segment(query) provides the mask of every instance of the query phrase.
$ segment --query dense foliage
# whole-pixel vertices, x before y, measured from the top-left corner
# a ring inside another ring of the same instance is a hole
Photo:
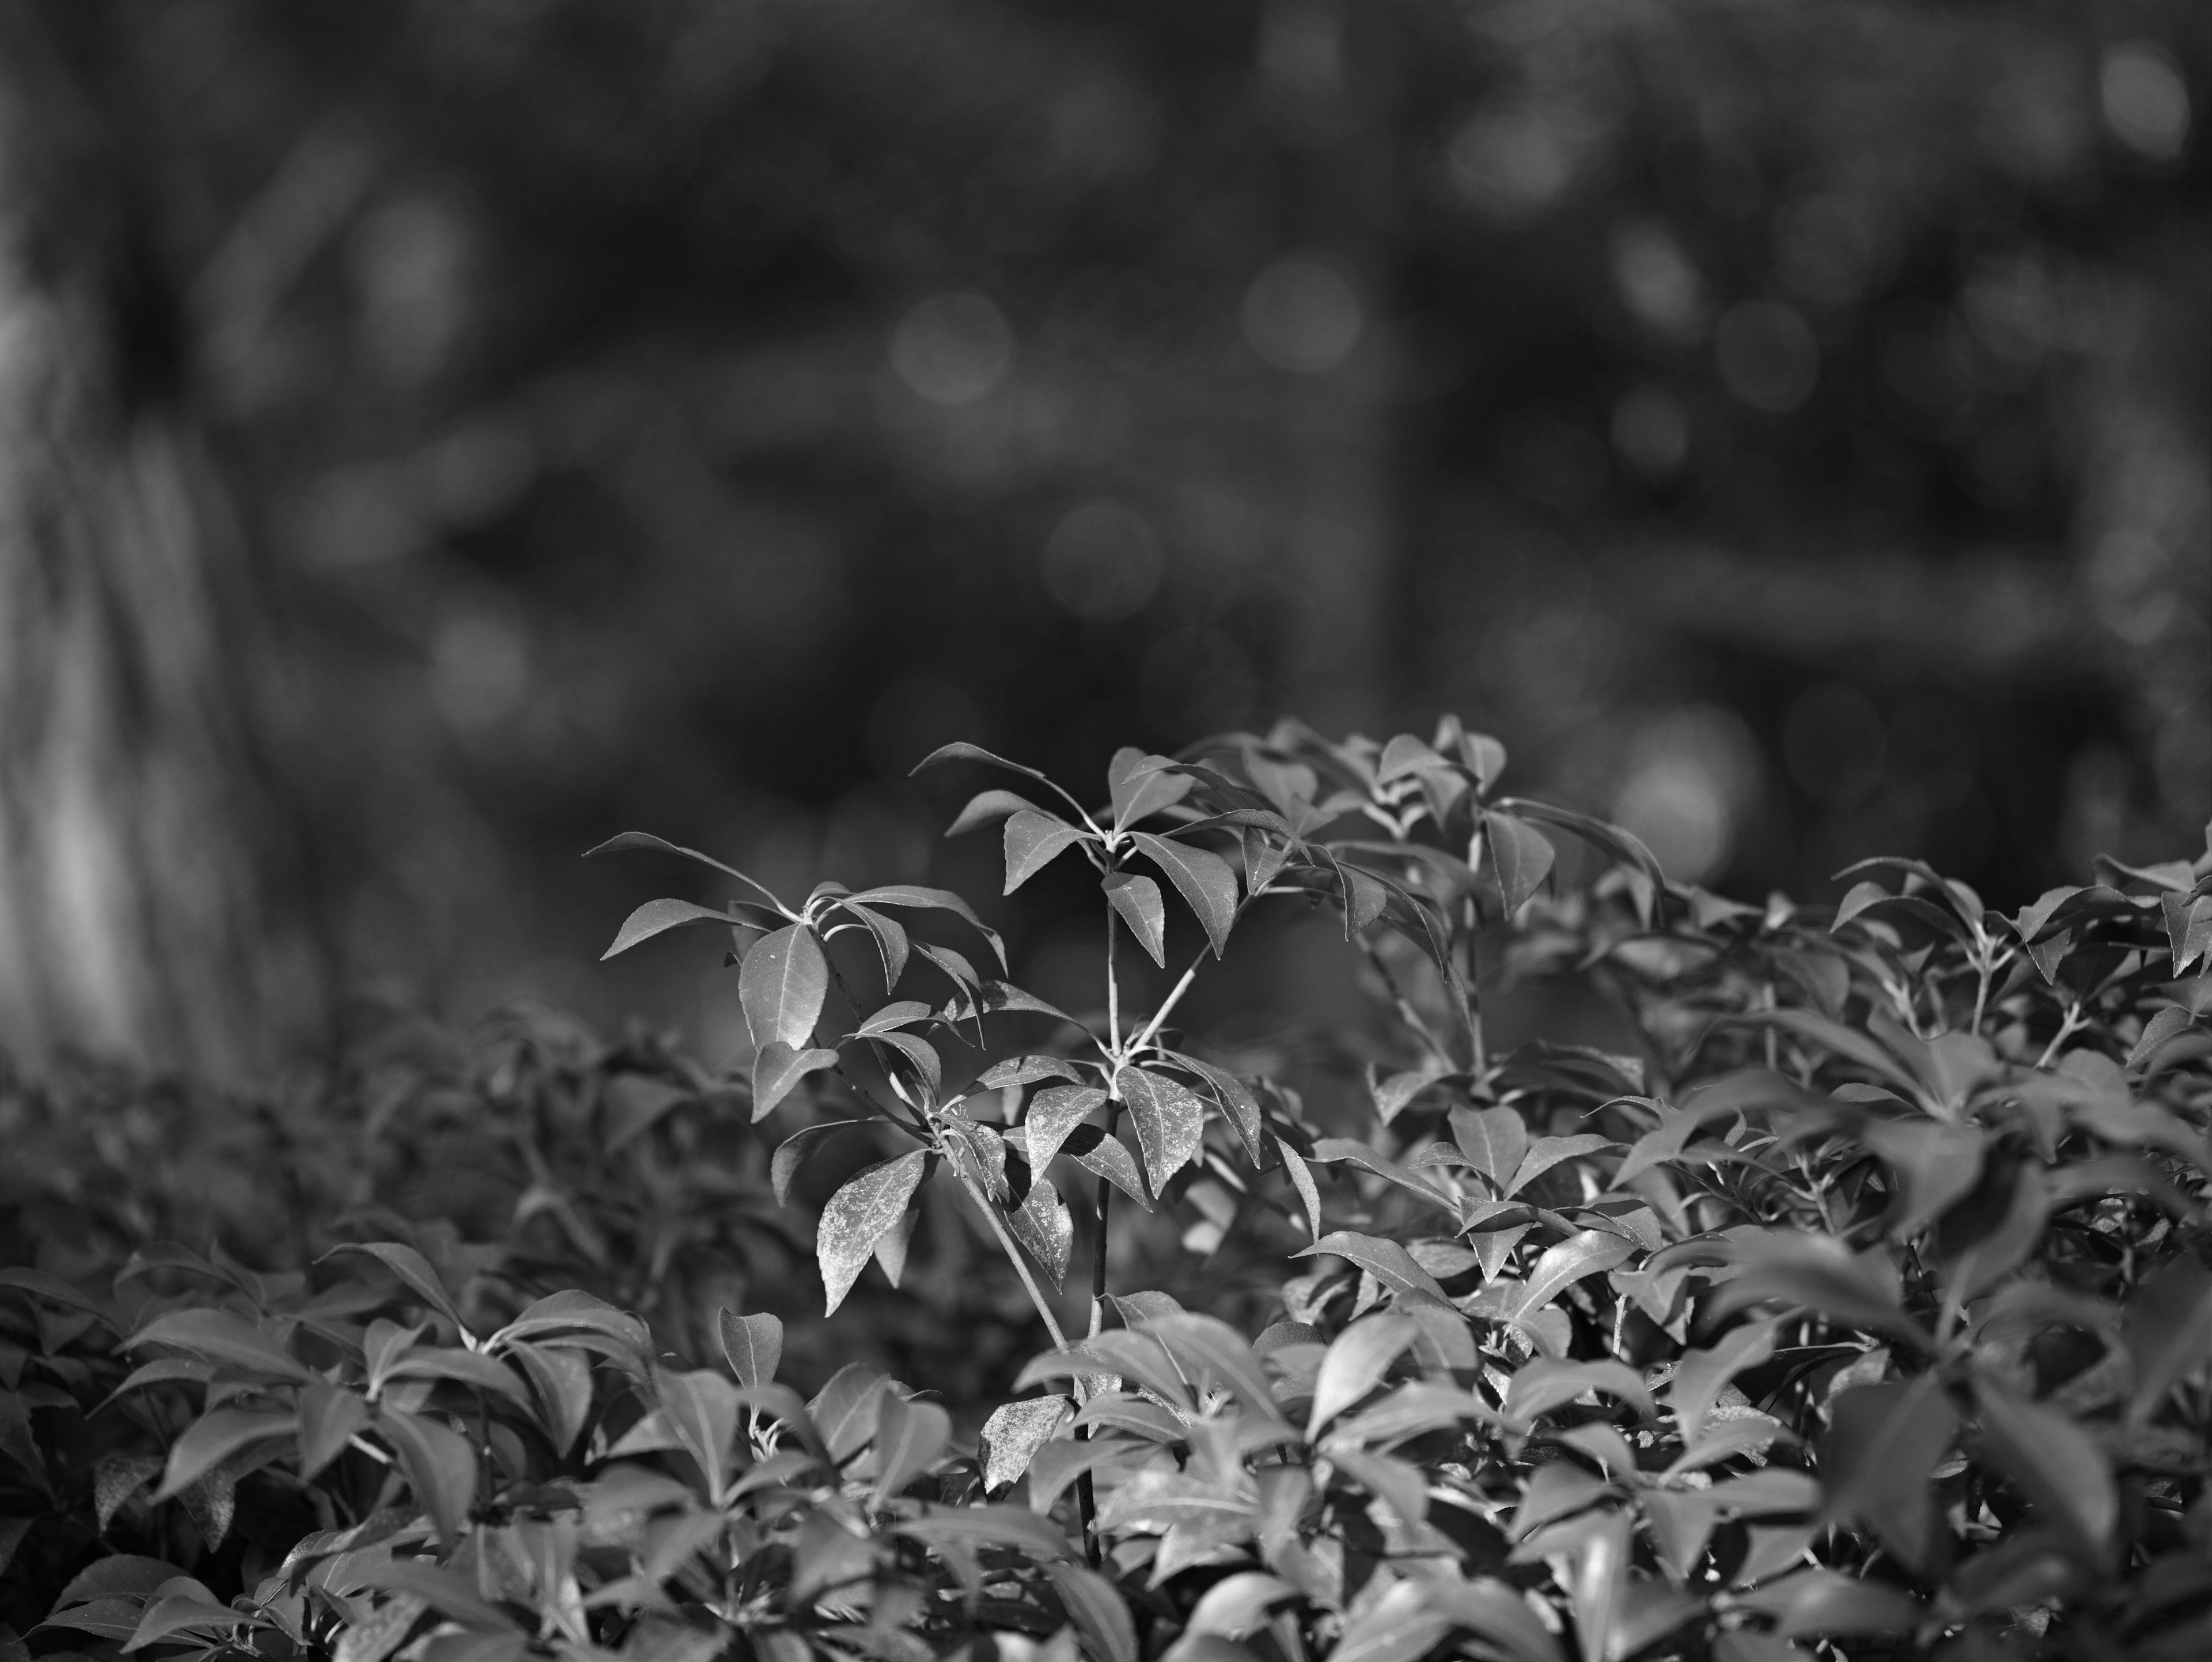
[[[527,1653],[701,1662],[711,1656],[1091,1656],[1095,1662],[1409,1662],[1433,1650],[1528,1662],[1841,1656],[2192,1658],[2212,1644],[2212,1503],[2204,1497],[2212,1280],[2206,1256],[2212,860],[2118,867],[2006,916],[1917,862],[1875,861],[1834,912],[1743,905],[1668,880],[1632,837],[1547,804],[1498,794],[1504,751],[1447,720],[1432,738],[1330,743],[1291,723],[1167,758],[1122,752],[1095,811],[1042,777],[974,797],[954,829],[1003,825],[1009,892],[1055,858],[1090,861],[1109,947],[1100,1017],[1077,1020],[1001,979],[997,938],[948,891],[824,885],[791,904],[745,878],[726,910],[656,900],[630,917],[616,950],[688,922],[729,928],[755,1054],[748,1079],[717,1077],[642,1037],[605,1046],[547,1020],[509,1022],[464,1046],[407,1022],[380,1025],[325,1081],[252,1104],[86,1072],[0,1095],[11,1160],[0,1202],[0,1525],[8,1654],[507,1662]],[[1173,1025],[1184,993],[1258,912],[1316,908],[1340,920],[1375,1008],[1327,1012],[1267,1075]],[[1488,1042],[1485,1003],[1535,984],[1570,985],[1616,1014],[1634,1048]],[[825,1176],[813,1249],[829,1306],[864,1300],[905,1380],[823,1348],[792,1200]],[[1168,962],[1171,904],[1203,931],[1192,965],[1156,1008],[1123,1010],[1116,953]],[[1033,1358],[994,1403],[994,1333],[1022,1339]],[[1091,1282],[1088,1331],[1065,1330],[1068,1277]],[[977,1244],[997,1247],[1012,1275],[978,1275]],[[932,761],[1012,765],[962,745]],[[1594,881],[1559,881],[1569,842]]]

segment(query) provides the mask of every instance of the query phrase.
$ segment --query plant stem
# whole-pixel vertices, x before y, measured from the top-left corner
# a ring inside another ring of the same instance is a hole
[[[1118,980],[1115,965],[1117,945],[1116,914],[1109,901],[1105,909],[1106,947],[1106,972],[1109,1032],[1109,1050],[1118,1056],[1120,1046],[1120,1023]]]
[[[1056,1349],[1066,1350],[1069,1342],[994,1203],[981,1190],[970,1173],[960,1168],[962,1162],[956,1158],[952,1162],[962,1185],[984,1218],[1006,1258],[1016,1270],[1033,1305],[1046,1326]]]
[[[1375,945],[1363,934],[1358,943],[1391,995],[1401,1020],[1421,1038],[1434,1057],[1450,1070],[1456,1063],[1449,1050],[1417,1011]]]
[[[1143,1030],[1132,1042],[1128,1048],[1131,1054],[1141,1051],[1152,1040],[1180,1000],[1194,983],[1196,973],[1204,959],[1206,949],[1202,949],[1183,974],[1166,999]]]
[[[1111,1186],[1103,1176],[1097,1182],[1089,1336],[1096,1338],[1103,1330],[1108,1264],[1109,1229]],[[1091,1473],[1086,1470],[1077,1478],[1077,1495],[1088,1562],[1095,1568],[1100,1563],[1100,1550],[1097,1535],[1095,1496]],[[1118,1098],[1109,1098],[1106,1135],[1112,1136],[1120,1106]],[[1089,1441],[1089,1427],[1078,1428],[1078,1440]]]

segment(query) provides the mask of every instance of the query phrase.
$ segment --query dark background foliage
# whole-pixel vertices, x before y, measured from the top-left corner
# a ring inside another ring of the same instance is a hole
[[[935,837],[946,806],[903,780],[919,754],[956,735],[1086,778],[1123,742],[1167,747],[1279,711],[1382,733],[1450,707],[1513,747],[1517,782],[1626,822],[1680,874],[1735,894],[1820,893],[1850,858],[1917,853],[2014,904],[2106,849],[2140,858],[2191,846],[2212,804],[2205,310],[2212,275],[2201,133],[2212,29],[2195,5],[1481,3],[1065,4],[459,0],[305,9],[272,0],[71,0],[9,6],[20,283],[85,326],[71,352],[125,438],[158,424],[191,441],[156,514],[194,517],[184,581],[219,597],[220,806],[135,856],[152,892],[204,885],[258,966],[230,977],[176,950],[167,1028],[95,983],[74,1017],[10,992],[10,1033],[176,1055],[221,1051],[188,1010],[207,984],[255,985],[253,1025],[317,1032],[336,989],[386,975],[465,1016],[519,991],[682,1024],[713,1062],[737,1043],[734,1007],[704,950],[603,975],[589,965],[631,889],[573,857],[610,830],[643,825],[790,884],[983,874]],[[1041,924],[1016,937],[1017,973],[1045,991],[1088,945]],[[166,708],[161,646],[116,652],[123,708]],[[45,731],[20,693],[11,746]]]

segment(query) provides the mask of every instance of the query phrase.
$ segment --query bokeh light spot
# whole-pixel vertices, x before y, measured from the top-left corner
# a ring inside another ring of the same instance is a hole
[[[1252,349],[1264,360],[1279,368],[1301,373],[1318,373],[1336,368],[1349,357],[1360,339],[1364,320],[1361,303],[1348,281],[1331,265],[1316,258],[1293,256],[1278,260],[1263,270],[1249,286],[1243,303],[1242,320],[1244,334]]]
[[[1109,623],[1124,619],[1141,610],[1157,589],[1165,564],[1158,535],[1141,515],[1121,502],[1098,502],[1079,506],[1062,518],[1048,539],[1042,560],[1042,579],[1054,600],[1070,614],[1088,622]]]
[[[962,291],[933,296],[917,304],[899,321],[891,338],[890,353],[893,368],[909,390],[929,402],[954,407],[975,404],[995,390],[1012,368],[1015,352],[1014,336],[1001,310],[987,297]]]
[[[2100,81],[2101,103],[2108,125],[2123,143],[2149,160],[2171,162],[2180,155],[2188,137],[2191,115],[2187,88],[2170,53],[2153,41],[2134,40],[2118,45],[2106,52]]]
[[[1819,374],[1819,350],[1808,327],[1795,310],[1777,302],[1753,300],[1732,307],[1720,320],[1715,331],[1715,351],[1722,377],[1730,392],[1749,406],[1771,414],[1787,413],[1802,406],[1812,394]]]

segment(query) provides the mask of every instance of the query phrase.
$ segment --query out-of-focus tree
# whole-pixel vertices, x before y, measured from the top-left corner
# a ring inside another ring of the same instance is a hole
[[[55,0],[101,48],[100,142],[122,160],[149,268],[186,301],[173,405],[214,432],[270,636],[237,660],[299,664],[271,711],[338,983],[393,970],[459,1005],[531,986],[604,1014],[630,1002],[688,1016],[691,989],[598,980],[583,966],[615,894],[571,858],[613,825],[650,823],[802,883],[820,869],[909,879],[988,850],[941,846],[904,765],[956,734],[1083,774],[1123,741],[1164,746],[1291,708],[1328,724],[1405,722],[1449,706],[1507,738],[1522,775],[1637,824],[1686,876],[1742,890],[1812,886],[1859,854],[1922,852],[2009,897],[2080,868],[2094,848],[2164,848],[2209,810],[2207,525],[2203,15],[2180,0],[2106,9],[1868,0],[1825,6],[1497,0],[1017,6],[988,0],[404,0],[330,9],[261,0]],[[1045,929],[1017,945],[1036,976],[1090,946]]]
[[[180,384],[184,323],[177,292],[147,244],[143,184],[125,153],[132,137],[86,52],[94,42],[52,9],[12,0],[0,7],[0,1044],[31,1054],[56,1041],[228,1068],[269,1059],[268,1043],[318,1009],[322,957],[302,937],[285,825],[249,717],[272,694],[266,653],[239,650],[240,615],[255,604],[240,538]]]

